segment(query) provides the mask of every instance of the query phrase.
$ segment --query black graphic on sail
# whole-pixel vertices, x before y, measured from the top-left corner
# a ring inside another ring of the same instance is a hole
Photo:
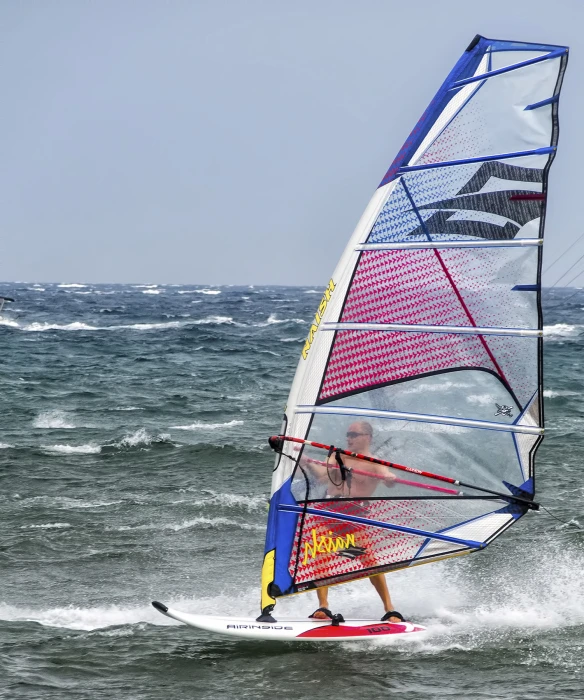
[[[470,236],[492,240],[512,240],[523,225],[540,217],[544,196],[541,192],[542,170],[509,165],[498,161],[485,162],[467,183],[457,193],[455,197],[418,206],[419,211],[438,210],[427,219],[408,235],[414,237],[426,232],[430,234],[452,234]],[[524,182],[539,186],[540,191],[511,188],[479,192],[493,178],[511,183]],[[504,223],[473,218],[471,212],[482,212],[506,219]]]

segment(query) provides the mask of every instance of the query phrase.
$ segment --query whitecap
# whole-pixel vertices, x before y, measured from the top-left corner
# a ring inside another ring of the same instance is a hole
[[[573,325],[562,323],[558,323],[550,326],[544,326],[543,330],[545,338],[568,338],[580,336],[582,326]]]
[[[191,322],[168,321],[170,322],[126,324],[100,327],[78,322],[62,325],[58,324],[42,323],[34,322],[23,328],[24,331],[39,332],[54,330],[73,331],[108,331],[131,330],[142,331],[171,329],[189,325]],[[18,323],[0,320],[0,324],[8,325],[19,327]],[[207,320],[208,323],[217,322],[228,322],[219,317],[213,317],[220,320],[218,321]],[[194,323],[202,323],[195,321]]]
[[[60,288],[84,288],[88,286],[88,285],[76,283],[62,283],[58,285],[56,285]]]
[[[20,328],[20,324],[17,322],[7,318],[0,317],[0,325],[6,326],[14,328]]]
[[[34,322],[24,327],[23,330],[31,332],[41,332],[53,330],[75,331],[80,330],[101,330],[97,327],[80,322],[75,322],[63,325],[55,324]]]
[[[214,430],[227,427],[231,427],[244,424],[244,421],[238,420],[233,420],[226,423],[213,423],[195,422],[189,425],[175,426],[170,426],[169,429],[174,430],[196,431],[197,430]]]
[[[44,429],[72,429],[76,427],[71,423],[69,421],[65,412],[60,410],[42,411],[33,421],[33,427]]]
[[[208,295],[216,295],[221,294],[221,290],[203,289],[201,290],[193,290],[197,293]]]
[[[186,325],[188,325],[187,322],[169,321],[171,322],[147,323],[139,323],[127,325],[112,326],[108,327],[108,330],[115,330],[122,329],[143,331],[148,330],[164,329],[177,328]]]
[[[62,529],[71,527],[70,523],[66,523],[56,522],[57,523],[36,524],[28,525],[24,525],[19,528],[21,529]]]
[[[50,506],[56,507],[59,509],[71,510],[72,509],[90,509],[113,506],[122,503],[122,500],[112,501],[85,501],[64,496],[58,496],[56,497],[43,495],[27,498],[21,501],[23,507],[36,507],[37,502],[42,502]]]
[[[144,284],[140,285],[132,285],[133,288],[142,289],[154,289],[158,287],[158,285],[156,284]]]
[[[233,318],[224,316],[211,316],[206,318],[193,321],[192,323],[195,325],[215,325],[230,324],[234,324]]]
[[[193,501],[187,501],[193,506],[221,506],[229,508],[242,508],[251,512],[266,512],[268,503],[268,498],[264,495],[258,495],[254,496],[238,494],[216,492],[208,488],[202,494],[209,497]],[[201,495],[201,490],[199,486],[192,486],[180,491],[194,492]]]
[[[89,608],[73,606],[39,609],[28,607],[21,607],[5,604],[0,604],[0,619],[9,621],[34,622],[45,626],[87,631],[121,625],[137,624],[145,621],[160,625],[173,624],[170,620],[157,613],[152,606],[128,607],[113,606]]]
[[[14,445],[9,444],[0,442],[0,449],[9,449],[14,448]]]
[[[120,526],[112,529],[116,531],[155,530],[171,530],[177,532],[199,526],[216,527],[221,527],[230,526],[245,530],[265,531],[265,525],[256,525],[237,521],[222,517],[210,518],[202,516],[178,523],[152,523],[134,526]]]
[[[161,293],[161,290],[157,289],[144,289],[142,292],[143,294],[158,295]]]
[[[486,394],[480,394],[478,395],[468,395],[466,400],[470,403],[475,405],[484,406],[494,406],[495,404],[494,397],[490,395]]]
[[[41,445],[42,449],[48,452],[60,454],[100,454],[102,447],[88,444],[75,446],[73,445],[61,445],[58,444],[54,445]]]
[[[126,434],[120,441],[114,444],[115,447],[128,448],[140,446],[147,446],[159,442],[165,442],[170,440],[170,435],[165,433],[155,436],[150,435],[143,427],[132,433]]]
[[[264,327],[272,325],[288,323],[304,324],[307,322],[302,319],[298,318],[294,318],[278,319],[275,314],[271,314],[266,321],[253,324],[254,326],[259,327]]]
[[[545,398],[556,398],[564,396],[578,396],[579,394],[578,392],[567,390],[561,390],[545,389],[543,393]]]

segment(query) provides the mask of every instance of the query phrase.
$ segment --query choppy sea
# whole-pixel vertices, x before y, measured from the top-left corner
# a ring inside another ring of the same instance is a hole
[[[308,645],[224,639],[175,624],[149,606],[154,598],[188,612],[255,615],[258,611],[259,579],[273,459],[265,439],[277,430],[308,324],[323,291],[319,288],[48,284],[0,284],[0,294],[16,298],[0,318],[0,698],[163,700],[189,698],[351,698],[559,700],[584,697],[584,529],[584,442],[583,359],[584,355],[584,291],[554,290],[544,292],[546,437],[537,457],[538,496],[567,526],[544,514],[530,513],[482,553],[389,575],[394,604],[409,618],[430,628],[418,639]],[[371,585],[366,581],[331,589],[331,605],[346,616],[377,616],[382,612]],[[314,593],[280,601],[280,615],[308,615],[315,607]]]

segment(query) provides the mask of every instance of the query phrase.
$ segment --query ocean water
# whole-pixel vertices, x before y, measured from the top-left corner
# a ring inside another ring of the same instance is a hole
[[[183,627],[157,613],[149,604],[154,598],[189,612],[255,615],[258,611],[259,578],[273,458],[265,439],[277,430],[302,344],[322,290],[317,288],[46,284],[0,285],[0,293],[17,298],[0,317],[0,393],[0,698],[92,698],[140,699],[317,697],[351,698],[556,700],[584,697],[584,533],[583,434],[584,293],[555,289],[544,294],[547,437],[538,454],[538,496],[567,526],[542,513],[531,513],[482,553],[391,574],[388,578],[395,605],[409,618],[429,627],[419,638],[308,645],[224,639]],[[331,605],[346,616],[380,616],[380,603],[366,581],[331,589]],[[278,602],[280,615],[308,615],[316,606],[314,592]]]

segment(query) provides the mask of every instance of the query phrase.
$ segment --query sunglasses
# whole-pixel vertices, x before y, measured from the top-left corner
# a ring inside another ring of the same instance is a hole
[[[346,437],[350,439],[358,437],[358,436],[369,435],[368,433],[350,431],[346,433]]]

